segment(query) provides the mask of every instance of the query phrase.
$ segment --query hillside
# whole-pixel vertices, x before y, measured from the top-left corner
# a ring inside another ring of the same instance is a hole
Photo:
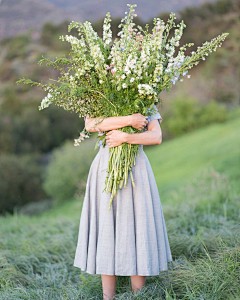
[[[146,147],[146,153],[152,166],[159,189],[160,195],[162,195],[163,201],[167,203],[168,199],[166,193],[167,191],[177,189],[194,177],[199,170],[208,167],[212,167],[219,172],[226,173],[229,177],[234,190],[240,192],[239,180],[240,172],[240,141],[239,137],[240,117],[240,111],[238,108],[234,119],[223,124],[213,124],[169,141],[165,142],[158,146]]]
[[[86,1],[71,0],[67,1],[59,0],[6,0],[2,0],[0,3],[0,40],[4,37],[23,33],[27,32],[30,28],[35,28],[38,32],[44,23],[49,22],[56,24],[58,24],[66,20],[73,20],[81,22],[88,20],[93,22],[98,20],[105,16],[109,10],[113,17],[123,17],[126,10],[128,10],[127,4],[129,3],[138,5],[136,12],[140,18],[146,21],[155,17],[162,12],[177,12],[188,6],[194,5],[198,6],[206,2],[214,2],[215,0],[206,1],[202,0],[184,0],[180,1],[176,0],[162,1],[161,3],[157,0],[151,0],[147,2],[142,0],[133,1],[123,0],[115,2],[108,0],[98,1],[94,0]]]

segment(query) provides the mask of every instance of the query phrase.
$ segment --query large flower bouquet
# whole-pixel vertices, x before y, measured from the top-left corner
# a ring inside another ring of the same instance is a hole
[[[124,116],[136,113],[140,113],[144,115],[155,113],[153,106],[162,101],[159,95],[164,89],[168,91],[178,81],[183,81],[183,77],[191,77],[187,74],[189,69],[196,65],[207,56],[221,46],[228,33],[224,33],[205,43],[189,56],[185,55],[186,48],[195,45],[190,43],[180,47],[180,40],[186,26],[183,21],[176,25],[174,20],[176,19],[175,14],[171,13],[166,24],[159,18],[153,18],[153,32],[149,32],[148,23],[144,29],[132,22],[135,15],[135,5],[129,5],[129,11],[119,25],[120,30],[116,39],[112,42],[112,37],[110,13],[107,14],[103,24],[103,38],[99,37],[92,27],[91,23],[87,21],[83,23],[71,22],[68,28],[69,33],[73,27],[78,30],[79,38],[71,35],[60,36],[61,40],[71,43],[71,51],[68,57],[57,58],[53,61],[47,58],[40,59],[39,64],[45,63],[59,71],[59,78],[46,84],[23,78],[16,82],[34,85],[42,88],[47,92],[47,96],[43,99],[39,108],[40,110],[47,107],[52,103],[66,110],[77,112],[80,118],[88,116],[102,120],[107,117],[116,116]],[[118,190],[127,184],[129,173],[134,187],[134,181],[131,170],[140,146],[125,143],[119,146],[109,149],[110,154],[105,185],[105,191],[111,193],[109,207],[110,211],[112,201]],[[79,145],[89,135],[85,128],[80,134],[79,138],[75,140],[75,145]],[[125,132],[135,133],[140,131],[130,126],[120,129]],[[106,144],[106,131],[98,137],[104,147]],[[172,36],[169,32],[175,27]]]

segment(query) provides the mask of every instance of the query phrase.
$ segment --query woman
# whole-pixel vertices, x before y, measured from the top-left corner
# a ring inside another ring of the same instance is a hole
[[[139,113],[127,116],[106,118],[100,124],[96,118],[86,118],[85,123],[87,131],[108,131],[106,138],[106,147],[101,146],[90,168],[80,221],[78,241],[75,257],[74,265],[91,274],[101,274],[103,291],[103,299],[110,299],[115,295],[116,285],[116,276],[131,276],[132,292],[142,289],[146,281],[146,276],[159,275],[160,271],[168,269],[167,262],[172,260],[168,238],[158,190],[152,169],[142,145],[162,144],[162,132],[160,126],[162,119],[159,113],[154,114],[149,117],[144,116]],[[118,146],[123,143],[140,144],[139,155],[136,159],[136,165],[132,167],[132,171],[135,183],[134,188],[129,178],[126,187],[119,190],[113,200],[111,210],[109,210],[110,193],[103,192],[105,185],[105,181],[109,156],[109,148]],[[145,132],[131,134],[116,130],[127,126],[131,126]]]

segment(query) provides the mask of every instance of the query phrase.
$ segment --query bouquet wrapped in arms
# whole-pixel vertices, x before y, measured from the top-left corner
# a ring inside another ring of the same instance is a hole
[[[45,57],[39,61],[58,70],[60,74],[57,80],[53,80],[49,83],[36,82],[25,78],[19,79],[17,83],[31,84],[42,88],[47,92],[47,96],[42,100],[39,110],[46,108],[52,103],[66,110],[74,111],[81,117],[98,118],[99,122],[108,117],[117,116],[125,116],[137,113],[147,115],[155,113],[154,106],[162,101],[158,94],[165,90],[169,92],[171,87],[179,81],[183,81],[184,77],[191,78],[187,71],[221,46],[228,33],[224,33],[203,44],[197,48],[196,52],[192,51],[190,56],[185,55],[186,48],[195,45],[190,43],[180,47],[180,40],[186,26],[183,21],[176,25],[175,21],[176,17],[174,13],[170,14],[167,24],[159,18],[153,18],[153,32],[149,32],[147,24],[145,30],[140,26],[136,26],[132,19],[136,16],[134,6],[129,4],[129,11],[119,25],[118,37],[112,42],[111,19],[108,12],[103,24],[103,37],[99,37],[92,27],[91,23],[87,21],[83,23],[71,22],[68,28],[69,33],[73,27],[77,29],[79,38],[71,35],[60,36],[61,40],[71,43],[71,50],[68,57],[57,58],[53,61]],[[118,190],[127,184],[129,174],[134,187],[134,180],[131,170],[138,153],[139,145],[124,143],[117,147],[109,148],[110,155],[104,191],[112,193],[109,205],[110,211],[112,201]],[[89,132],[84,129],[75,141],[76,146],[87,137],[89,137]],[[142,131],[127,125],[119,130],[130,133],[137,133]],[[106,131],[97,137],[104,147],[106,144]],[[170,29],[174,29],[174,33],[170,39]]]

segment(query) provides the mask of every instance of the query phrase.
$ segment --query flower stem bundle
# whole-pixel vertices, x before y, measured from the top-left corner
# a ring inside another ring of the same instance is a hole
[[[107,175],[105,183],[105,187],[104,191],[111,192],[111,196],[109,206],[109,210],[110,210],[114,195],[117,195],[118,188],[122,189],[123,186],[126,187],[128,179],[128,174],[130,174],[132,186],[135,187],[134,179],[132,173],[132,166],[136,164],[135,159],[138,155],[139,145],[133,145],[125,143],[121,145],[110,149],[110,157],[108,165]]]

